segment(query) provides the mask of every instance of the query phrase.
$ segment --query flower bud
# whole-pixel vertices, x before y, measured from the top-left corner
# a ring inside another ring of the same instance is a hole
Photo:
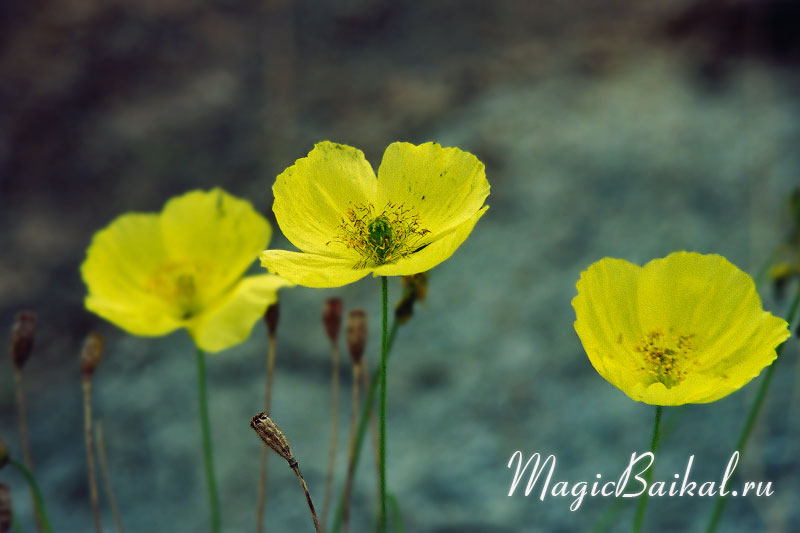
[[[268,307],[265,313],[264,319],[266,323],[269,335],[272,336],[275,336],[279,319],[279,305],[277,301]]]
[[[338,339],[341,327],[341,319],[343,306],[341,298],[328,298],[326,301],[324,306],[322,319],[328,336],[332,343],[335,343]]]
[[[8,463],[9,459],[8,450],[4,442],[0,439],[0,470]]]
[[[25,311],[17,314],[11,330],[11,344],[10,351],[13,362],[17,369],[21,370],[30,356],[32,351],[36,324],[36,315],[32,312]]]
[[[11,492],[8,485],[0,483],[0,533],[6,533],[11,530],[12,522],[12,509]]]
[[[428,290],[428,272],[423,272],[416,274],[402,277],[401,281],[403,285],[403,293],[395,309],[395,318],[399,324],[405,324],[413,315],[414,304],[418,301],[423,301],[426,299]]]
[[[274,451],[292,465],[292,463],[296,463],[288,441],[280,428],[263,412],[262,412],[252,418],[250,425],[256,432],[265,444],[266,444]]]
[[[104,340],[103,336],[96,332],[90,332],[85,339],[81,352],[80,361],[80,366],[81,372],[84,377],[89,377],[93,375],[103,356]]]
[[[347,341],[350,355],[355,365],[360,363],[365,349],[367,334],[367,323],[366,312],[362,310],[354,310],[349,312],[347,327]]]

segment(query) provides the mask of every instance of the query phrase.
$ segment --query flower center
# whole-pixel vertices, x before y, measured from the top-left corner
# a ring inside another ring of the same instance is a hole
[[[376,266],[394,262],[423,248],[422,238],[430,232],[419,226],[419,216],[412,213],[412,209],[389,202],[379,213],[371,203],[361,203],[352,206],[342,218],[342,222],[338,227],[339,233],[328,243],[339,242],[362,255],[362,259],[353,268],[363,268],[367,266]]]
[[[201,269],[191,264],[167,263],[154,273],[148,281],[147,287],[149,291],[162,299],[172,308],[175,315],[182,320],[188,319],[195,315],[202,308],[199,286],[198,279],[202,277]]]
[[[687,372],[691,366],[699,364],[699,362],[694,356],[696,349],[694,334],[684,334],[676,333],[671,329],[667,335],[662,329],[658,328],[643,336],[638,344],[634,345],[634,350],[642,355],[644,360],[644,365],[640,370],[648,374],[667,387],[671,388],[686,379]]]

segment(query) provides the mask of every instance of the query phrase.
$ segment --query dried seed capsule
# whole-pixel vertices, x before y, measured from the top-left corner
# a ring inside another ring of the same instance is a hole
[[[82,348],[80,359],[80,366],[82,375],[88,377],[93,374],[100,362],[103,356],[104,340],[103,336],[96,332],[92,332],[87,335]]]
[[[264,442],[274,451],[288,462],[291,466],[296,463],[288,441],[280,428],[263,412],[252,418],[250,425]]]
[[[30,356],[32,351],[36,324],[36,315],[32,312],[25,311],[17,314],[11,330],[11,344],[10,351],[13,363],[18,370],[21,370]]]
[[[341,327],[341,319],[343,307],[341,298],[330,298],[326,300],[323,311],[323,321],[328,337],[334,344],[338,339]]]
[[[353,310],[348,314],[347,333],[347,340],[349,352],[354,364],[359,364],[363,356],[365,348],[367,335],[367,321],[366,312],[362,310]]]
[[[264,319],[266,323],[268,331],[270,336],[275,336],[279,319],[279,305],[276,301],[268,307],[265,313]]]

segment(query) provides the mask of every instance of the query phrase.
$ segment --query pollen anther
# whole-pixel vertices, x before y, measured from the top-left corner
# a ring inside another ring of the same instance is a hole
[[[419,226],[419,215],[413,213],[413,209],[401,204],[396,204],[389,202],[379,213],[371,203],[362,203],[351,206],[342,218],[342,222],[338,227],[339,233],[328,243],[338,242],[358,252],[362,259],[354,265],[355,269],[392,263],[414,252],[423,245],[423,237],[431,232]]]
[[[695,363],[694,354],[696,347],[693,334],[684,335],[676,333],[671,330],[667,335],[660,327],[648,333],[640,339],[640,342],[633,347],[635,351],[643,356],[644,364],[639,370],[648,374],[670,389],[687,378],[687,367]]]

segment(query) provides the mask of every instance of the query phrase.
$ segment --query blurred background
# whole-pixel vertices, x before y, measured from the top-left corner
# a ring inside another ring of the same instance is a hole
[[[389,369],[389,483],[409,532],[586,531],[603,523],[615,500],[588,497],[579,511],[569,512],[570,498],[507,497],[513,473],[506,466],[514,451],[557,455],[557,478],[575,481],[617,476],[633,451],[648,449],[654,408],[632,401],[594,372],[574,332],[571,300],[580,271],[606,255],[642,263],[680,249],[719,253],[751,273],[757,272],[790,229],[786,197],[800,181],[800,78],[800,5],[791,0],[586,0],[570,2],[404,1],[74,0],[70,2],[0,2],[0,324],[11,325],[15,312],[30,308],[40,315],[35,352],[25,371],[34,464],[57,532],[92,531],[84,452],[78,355],[83,336],[96,329],[107,337],[106,359],[95,375],[95,416],[103,421],[112,484],[128,531],[206,531],[208,518],[196,408],[193,345],[184,332],[157,339],[134,338],[83,310],[84,288],[78,269],[93,233],[126,211],[158,211],[170,195],[218,185],[250,200],[271,220],[271,186],[276,175],[324,138],[362,148],[376,169],[385,146],[396,140],[437,142],[471,151],[487,165],[491,209],[452,258],[431,272],[429,297],[398,335]],[[321,508],[329,435],[330,351],[320,317],[325,297],[342,296],[346,309],[365,308],[371,318],[367,357],[374,369],[379,349],[379,282],[369,277],[339,290],[283,290],[273,413],[290,442]],[[260,442],[247,423],[262,408],[266,334],[260,322],[248,343],[208,358],[211,415],[225,531],[253,530]],[[800,368],[796,341],[785,352],[754,439],[743,460],[742,479],[773,481],[773,497],[730,500],[719,531],[799,531]],[[655,478],[671,478],[695,454],[694,479],[720,478],[759,382],[716,403],[669,410]],[[267,514],[271,531],[311,531],[306,505],[289,469],[272,456]],[[714,503],[704,498],[651,500],[647,531],[701,531]],[[354,493],[354,531],[368,531],[375,511],[375,474],[367,447]],[[0,360],[0,435],[20,457],[11,362]],[[344,360],[337,490],[341,489],[346,456],[350,364]],[[32,531],[29,496],[20,477],[5,469],[0,480],[10,484],[25,531]],[[610,530],[629,531],[634,503],[625,501]],[[786,305],[765,284],[761,289],[766,308],[783,315]],[[291,248],[275,224],[271,247]],[[399,282],[392,280],[390,301],[400,296]]]

